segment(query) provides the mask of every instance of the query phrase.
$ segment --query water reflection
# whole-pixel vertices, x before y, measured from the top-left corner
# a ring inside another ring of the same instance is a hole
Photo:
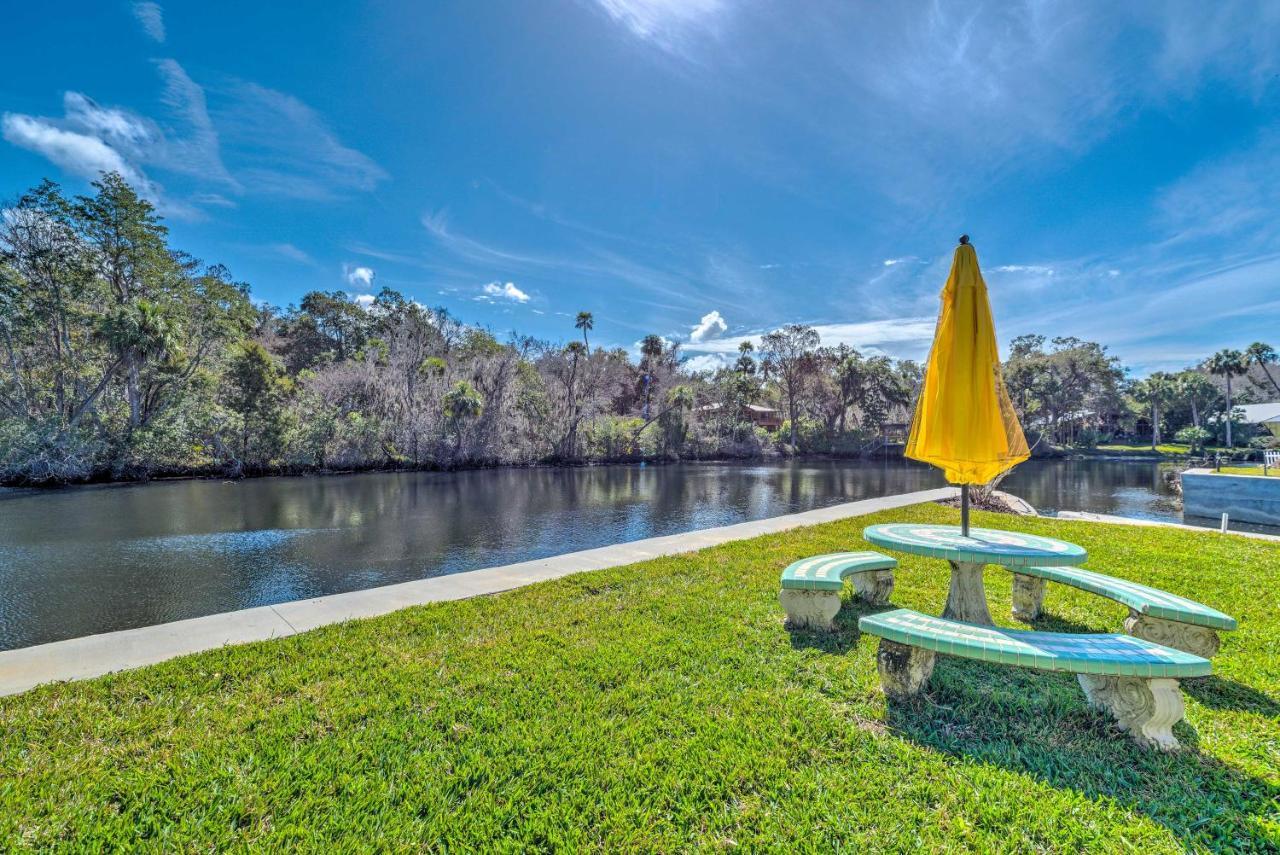
[[[0,649],[427,577],[797,511],[863,498],[941,486],[937,470],[906,463],[837,462],[766,465],[693,464],[676,466],[512,469],[457,473],[406,473],[223,482],[195,481],[37,493],[9,493],[0,499]],[[1156,465],[1096,462],[1025,463],[1005,484],[1038,507],[1160,517],[1177,516]]]

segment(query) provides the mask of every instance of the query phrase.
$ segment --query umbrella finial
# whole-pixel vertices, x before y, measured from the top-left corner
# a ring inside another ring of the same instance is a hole
[[[969,242],[969,236],[966,234],[960,236],[959,241],[960,245],[967,245]]]

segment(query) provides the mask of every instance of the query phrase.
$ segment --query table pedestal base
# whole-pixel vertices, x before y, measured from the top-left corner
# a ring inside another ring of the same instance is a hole
[[[965,562],[950,561],[951,569],[950,590],[943,614],[944,618],[965,622],[990,626],[994,624],[988,609],[983,578],[983,570],[986,564]]]

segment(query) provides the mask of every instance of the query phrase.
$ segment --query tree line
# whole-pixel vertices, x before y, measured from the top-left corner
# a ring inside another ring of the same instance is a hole
[[[740,346],[736,359],[713,371],[690,371],[677,344],[649,334],[632,354],[591,345],[594,316],[580,311],[567,344],[513,334],[503,338],[387,289],[364,301],[340,291],[312,291],[284,310],[254,303],[247,284],[170,246],[168,232],[152,207],[117,174],[105,174],[87,195],[70,197],[48,180],[22,195],[0,215],[0,480],[12,484],[43,484],[195,474],[237,475],[288,472],[758,456],[771,453],[859,453],[905,423],[922,380],[920,364],[823,344],[811,325],[789,325]],[[1015,340],[1004,374],[1024,422],[1058,441],[1077,441],[1085,431],[1120,425],[1144,392],[1125,381],[1123,368],[1096,343],[1032,336]],[[1156,430],[1177,424],[1181,405],[1161,392],[1154,406]],[[1191,400],[1193,422],[1211,427],[1209,392]],[[1255,365],[1274,361],[1274,353],[1249,350]],[[1245,373],[1219,366],[1227,382]]]
[[[1241,424],[1237,405],[1254,401],[1280,400],[1276,351],[1267,343],[1255,342],[1243,350],[1224,349],[1178,372],[1155,371],[1143,379],[1130,379],[1124,366],[1101,345],[1070,337],[1046,338],[1037,334],[1015,337],[1001,371],[1022,424],[1037,436],[1043,435],[1050,445],[1092,447],[1105,442],[1143,440],[1154,449],[1169,440],[1184,443],[1196,452],[1213,443],[1233,449],[1242,439],[1252,448],[1272,447],[1277,439],[1259,427]]]

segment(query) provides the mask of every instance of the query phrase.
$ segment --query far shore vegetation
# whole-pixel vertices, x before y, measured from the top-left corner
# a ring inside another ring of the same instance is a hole
[[[390,289],[362,295],[316,289],[284,309],[263,305],[224,266],[206,264],[173,247],[156,211],[116,174],[105,174],[89,196],[68,197],[51,181],[20,195],[0,216],[0,483],[34,485],[195,475],[231,476],[320,471],[759,457],[776,454],[860,455],[883,451],[904,430],[922,373],[919,363],[822,343],[813,327],[795,323],[756,337],[717,367],[695,369],[683,359],[679,343],[651,333],[628,350],[593,346],[594,315],[582,310],[566,324],[566,341],[548,341],[471,326],[444,309],[428,307]],[[1276,351],[1264,343],[1223,351],[1184,371],[1135,380],[1104,345],[1072,338],[1025,335],[1012,340],[1003,374],[1020,418],[1040,453],[1064,449],[1199,455],[1219,445],[1238,455],[1277,441],[1225,416],[1239,403],[1280,399]]]

